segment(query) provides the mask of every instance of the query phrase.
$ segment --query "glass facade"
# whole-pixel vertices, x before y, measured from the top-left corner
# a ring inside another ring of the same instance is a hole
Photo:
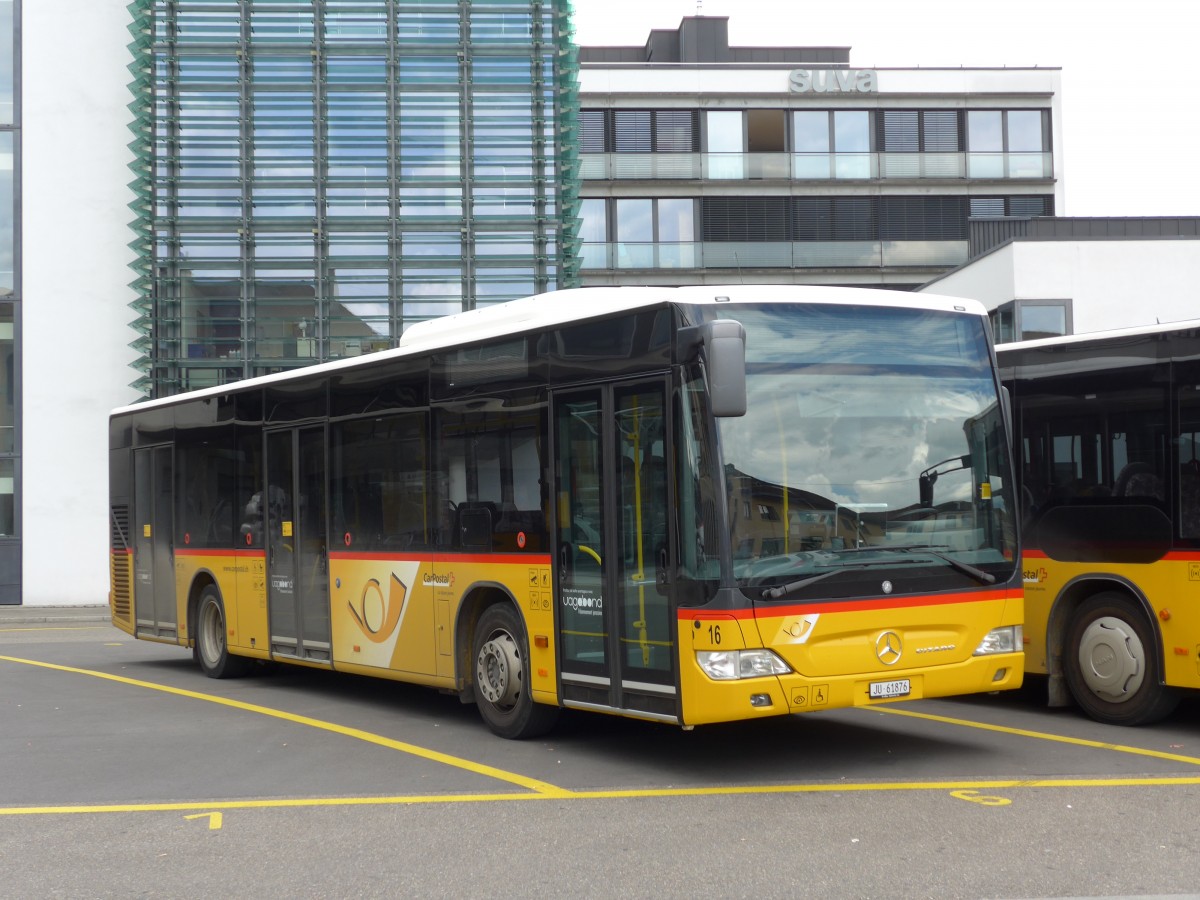
[[[137,318],[140,379],[134,384],[153,397],[393,346],[411,322],[576,284],[578,236],[577,67],[566,0],[135,0],[134,34],[138,211]]]
[[[824,269],[858,269],[854,276],[868,283],[879,279],[870,270],[909,270],[886,273],[890,284],[916,287],[936,271],[965,263],[969,252],[967,221],[972,216],[1042,216],[1054,214],[1050,109],[828,108],[608,109],[596,105],[614,98],[586,93],[582,99],[580,154],[585,196],[581,205],[582,271],[594,282],[644,269],[667,281],[671,269],[703,270],[706,278],[724,269],[737,279],[745,269],[786,270],[789,277],[816,280]],[[726,107],[747,97],[716,95]],[[968,184],[984,177],[990,184]]]
[[[20,0],[0,0],[0,604],[16,604],[21,600],[20,487],[20,311],[21,289],[20,266],[20,57],[19,34]]]

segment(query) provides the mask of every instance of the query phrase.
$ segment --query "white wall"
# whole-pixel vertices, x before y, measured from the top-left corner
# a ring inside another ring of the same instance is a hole
[[[947,296],[958,296],[979,300],[990,310],[1014,299],[1013,245],[1009,244],[948,273],[919,291]]]
[[[1110,240],[1015,241],[981,257],[921,289],[925,292],[978,299],[990,310],[1013,300],[1071,300],[1074,330],[1075,334],[1172,322],[1196,317],[1200,305],[1195,285],[1200,282],[1200,239],[1130,239]]]
[[[1017,242],[1015,262],[1015,299],[1072,299],[1075,334],[1195,318],[1200,310],[1195,286],[1200,278],[1200,239],[1149,240]]]
[[[129,20],[126,4],[80,0],[23,4],[23,177],[22,181],[23,295],[23,604],[32,605],[106,603],[108,590],[107,410],[137,397],[128,385],[138,374],[128,366],[136,356],[127,344],[136,336],[126,324],[133,320],[130,260],[132,182],[128,102]]]

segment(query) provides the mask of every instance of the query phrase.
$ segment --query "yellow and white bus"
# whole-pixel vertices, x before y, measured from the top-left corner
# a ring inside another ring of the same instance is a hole
[[[1026,672],[1048,675],[1050,705],[1068,705],[1072,698],[1089,716],[1106,723],[1133,725],[1154,721],[1173,711],[1182,689],[1200,689],[1200,320],[1180,323],[1006,344],[997,348],[1003,381],[1010,390],[1015,414],[1023,516],[1023,564],[1026,606]]]
[[[1022,682],[1022,606],[1009,445],[984,310],[972,302],[871,290],[755,286],[590,288],[543,295],[411,326],[395,349],[129,406],[111,417],[112,619],[138,638],[192,647],[199,666],[212,678],[243,674],[255,660],[273,660],[429,685],[476,703],[490,729],[512,739],[545,732],[562,706],[692,725],[1016,687]]]

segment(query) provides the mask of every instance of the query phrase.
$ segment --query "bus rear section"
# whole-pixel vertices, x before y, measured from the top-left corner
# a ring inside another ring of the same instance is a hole
[[[1026,607],[1027,673],[1048,676],[1048,697],[1052,706],[1076,704],[1093,719],[1110,724],[1135,725],[1157,721],[1174,710],[1183,692],[1200,689],[1200,390],[1200,321],[1002,345],[997,351],[1003,377],[1013,398],[1024,527],[1023,577]]]

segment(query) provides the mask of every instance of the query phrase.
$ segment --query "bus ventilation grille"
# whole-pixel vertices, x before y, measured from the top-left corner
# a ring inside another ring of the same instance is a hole
[[[129,510],[127,506],[113,506],[111,510],[111,551],[110,555],[111,581],[111,610],[113,617],[128,622],[132,621],[131,609],[132,559],[128,540]]]

